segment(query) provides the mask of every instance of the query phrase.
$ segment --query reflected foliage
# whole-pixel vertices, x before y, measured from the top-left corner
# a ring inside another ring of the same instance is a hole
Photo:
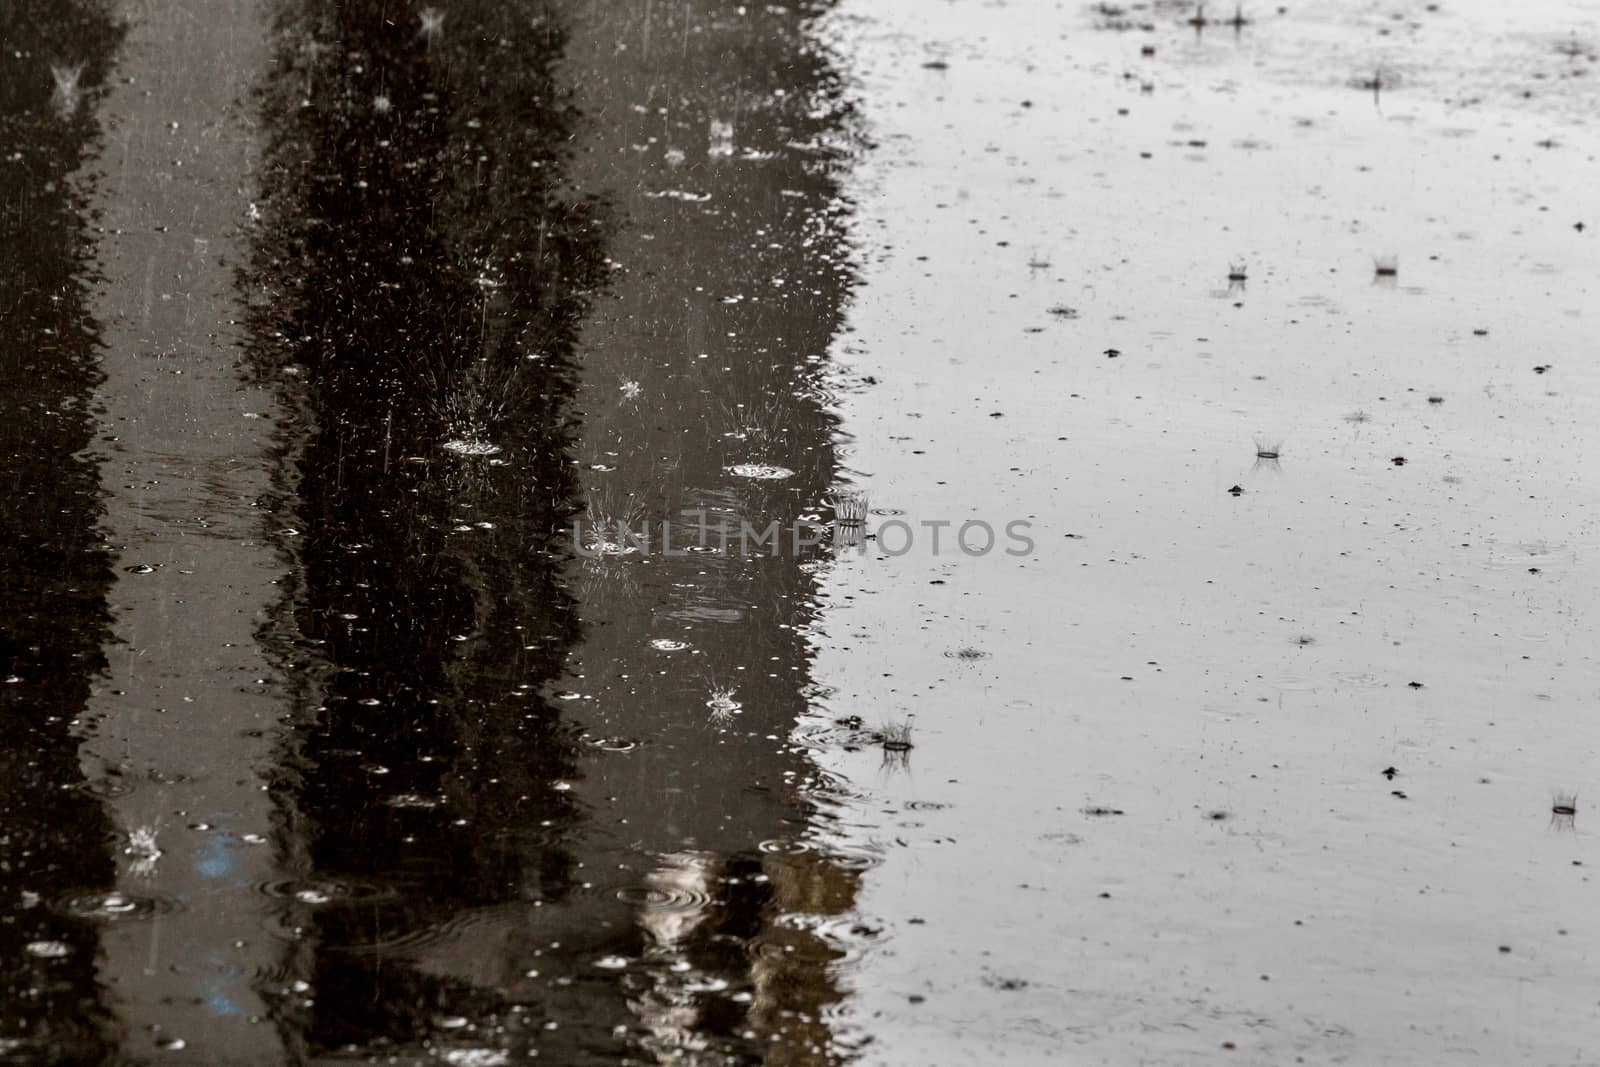
[[[90,399],[97,380],[98,328],[86,309],[90,272],[81,191],[73,182],[97,137],[91,103],[106,78],[122,33],[102,4],[63,0],[22,0],[0,6],[0,332],[0,672],[0,989],[0,1058],[16,1063],[97,1062],[107,1054],[109,1018],[93,967],[98,933],[88,921],[63,915],[56,904],[73,889],[109,886],[114,874],[111,826],[97,799],[86,789],[78,759],[77,726],[108,635],[109,555],[96,528],[101,512],[98,472],[85,453],[93,446]]]
[[[560,785],[575,770],[575,745],[543,691],[579,632],[570,602],[553,577],[574,495],[567,458],[572,339],[590,293],[604,282],[601,205],[560,188],[572,114],[550,75],[563,35],[536,3],[457,3],[445,17],[383,3],[306,0],[277,9],[275,66],[262,105],[268,139],[252,267],[240,281],[253,305],[254,370],[274,382],[294,418],[282,433],[281,542],[296,576],[266,637],[299,686],[294,729],[277,782],[283,863],[305,880],[282,916],[298,942],[271,988],[286,1037],[310,1050],[405,1048],[486,1040],[516,1048],[533,1015],[498,960],[513,947],[495,931],[572,892],[574,871],[563,842],[580,814]],[[337,907],[326,889],[361,897],[360,907]],[[482,932],[494,951],[465,949]],[[284,992],[300,980],[314,995]]]

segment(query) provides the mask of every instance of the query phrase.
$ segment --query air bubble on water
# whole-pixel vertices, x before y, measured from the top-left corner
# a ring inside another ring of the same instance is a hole
[[[729,987],[728,981],[718,977],[708,977],[686,982],[682,988],[687,993],[716,993],[726,991]]]
[[[302,880],[285,879],[262,883],[256,888],[268,897],[316,907],[361,905],[393,897],[396,893],[392,888],[378,883],[355,880],[330,879]]]
[[[483,440],[468,438],[456,438],[447,441],[441,446],[444,450],[457,455],[468,456],[488,456],[495,455],[502,451],[501,446]]]
[[[688,642],[667,638],[659,638],[649,641],[650,647],[660,651],[678,651],[689,647]]]
[[[606,557],[631,555],[640,552],[639,546],[625,541],[607,540],[600,531],[612,524],[603,522],[584,532],[584,551],[592,557]]]
[[[423,796],[416,794],[398,794],[386,798],[384,802],[387,806],[395,808],[408,809],[430,810],[438,808],[442,802],[439,798]]]
[[[140,895],[112,891],[108,892],[89,892],[70,895],[59,902],[58,907],[66,913],[86,918],[110,922],[141,919],[175,910],[178,906],[172,898],[155,895]]]
[[[28,943],[25,949],[29,954],[39,958],[56,959],[68,956],[72,950],[65,942],[50,940],[41,940]]]
[[[453,1049],[440,1052],[440,1059],[453,1067],[502,1067],[511,1063],[511,1058],[508,1052],[496,1049],[480,1048],[476,1049]]]
[[[594,748],[604,751],[618,753],[631,752],[639,747],[639,742],[634,739],[622,737],[607,737],[591,738],[585,737],[585,743]]]
[[[782,480],[792,477],[795,472],[787,468],[775,465],[756,463],[742,463],[726,467],[728,472],[740,477],[758,480]]]

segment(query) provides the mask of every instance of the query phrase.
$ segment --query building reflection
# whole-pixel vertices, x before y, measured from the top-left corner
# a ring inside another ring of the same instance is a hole
[[[7,54],[0,64],[0,383],[0,599],[0,856],[0,1059],[13,1063],[94,1063],[104,1058],[115,1030],[95,965],[100,933],[89,918],[74,913],[73,900],[112,884],[112,825],[79,765],[82,719],[108,632],[109,556],[97,527],[101,511],[90,401],[96,383],[99,328],[88,308],[89,236],[82,215],[82,188],[72,180],[99,137],[90,101],[104,81],[121,34],[98,4],[63,2],[6,4],[0,11],[0,38]]]

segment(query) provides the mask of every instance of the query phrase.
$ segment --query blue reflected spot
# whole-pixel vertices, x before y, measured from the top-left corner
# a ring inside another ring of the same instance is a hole
[[[244,1015],[243,1010],[226,996],[219,994],[213,994],[206,999],[207,1008],[214,1015]]]
[[[231,873],[234,863],[233,851],[225,837],[219,836],[209,837],[196,860],[195,869],[201,876],[209,878],[221,878]]]

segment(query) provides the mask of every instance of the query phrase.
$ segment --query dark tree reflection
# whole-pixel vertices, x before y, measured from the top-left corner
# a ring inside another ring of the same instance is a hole
[[[62,901],[75,891],[110,885],[114,874],[111,823],[83,779],[78,757],[80,720],[108,635],[109,557],[96,526],[100,515],[99,476],[88,455],[93,427],[89,401],[98,378],[98,327],[87,311],[88,239],[77,172],[98,138],[91,105],[105,79],[122,34],[103,4],[70,0],[16,0],[0,6],[0,366],[0,733],[0,1057],[12,1063],[94,1063],[109,1055],[109,1015],[95,973],[96,931],[88,920],[67,915]]]
[[[564,789],[576,766],[575,743],[544,691],[579,632],[571,603],[556,581],[562,527],[575,497],[567,457],[572,339],[589,294],[604,281],[599,205],[560,188],[571,114],[552,76],[563,33],[535,2],[454,3],[447,16],[375,0],[299,0],[278,8],[275,70],[262,106],[268,138],[253,268],[242,281],[253,304],[257,369],[278,379],[296,420],[284,433],[279,535],[298,575],[266,635],[301,688],[278,782],[283,865],[299,875],[279,888],[291,949],[271,988],[286,1037],[310,1050],[525,1049],[551,1010],[522,960],[550,933],[539,924],[542,907],[570,896],[576,877],[566,843],[581,815]]]

